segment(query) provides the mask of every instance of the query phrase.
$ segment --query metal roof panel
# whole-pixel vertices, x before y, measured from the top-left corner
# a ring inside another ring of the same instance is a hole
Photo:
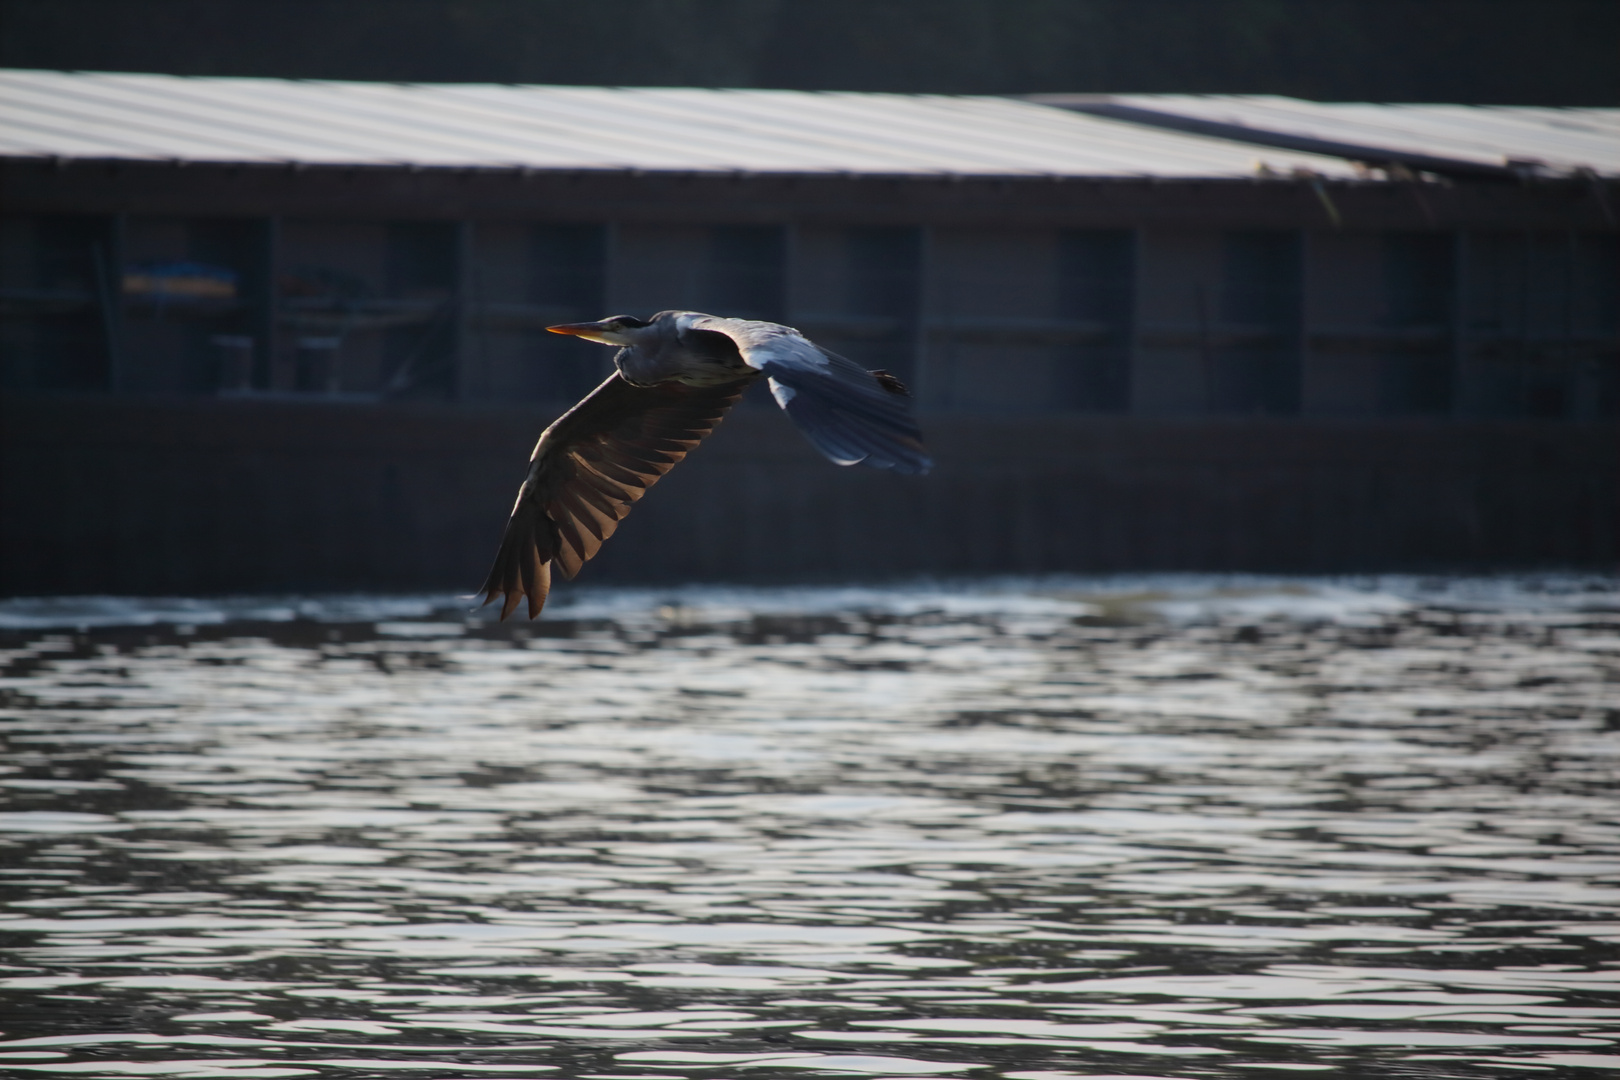
[[[1620,109],[1412,104],[1324,103],[1274,96],[1118,95],[1095,96],[1051,95],[1034,99],[1099,114],[1126,118],[1145,125],[1190,122],[1234,140],[1248,139],[1264,146],[1295,139],[1292,145],[1305,146],[1313,142],[1364,161],[1434,162],[1441,170],[1447,163],[1510,172],[1526,163],[1539,163],[1557,174],[1588,170],[1604,175],[1620,176]]]
[[[1250,178],[1260,157],[1275,171],[1308,170],[1333,177],[1353,174],[1343,161],[1326,155],[1257,149],[1230,140],[1158,130],[1006,98],[801,91],[363,83],[245,78],[0,70],[0,150],[9,155],[242,162],[283,162],[520,168],[990,176]]]

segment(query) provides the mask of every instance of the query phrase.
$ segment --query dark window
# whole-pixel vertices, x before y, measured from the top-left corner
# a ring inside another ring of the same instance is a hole
[[[843,309],[858,320],[841,335],[830,335],[820,342],[869,369],[885,369],[908,384],[914,379],[915,339],[920,300],[921,231],[913,227],[849,227],[845,232],[845,259],[847,290]]]
[[[1590,418],[1620,413],[1620,349],[1615,341],[1616,308],[1620,303],[1620,246],[1613,237],[1562,232],[1522,233],[1470,233],[1465,240],[1462,359],[1464,411],[1482,415],[1552,418]]]
[[[1125,230],[1066,231],[1059,235],[1057,317],[1089,325],[1068,359],[1059,382],[1063,407],[1092,412],[1124,412],[1129,406],[1129,332],[1133,294],[1133,236]]]
[[[1573,242],[1576,261],[1576,291],[1572,321],[1576,330],[1597,337],[1613,338],[1620,329],[1620,238],[1612,234],[1604,235],[1576,235]]]
[[[262,310],[266,229],[262,219],[131,216],[123,221],[118,279],[117,376],[118,389],[135,394],[201,394],[250,388],[263,359],[266,321]]]
[[[449,222],[395,222],[388,227],[386,268],[387,310],[381,313],[399,320],[401,324],[384,330],[381,377],[384,393],[392,396],[443,397],[452,394],[457,333],[456,285],[459,269],[457,224]]]
[[[1391,233],[1386,235],[1384,256],[1388,324],[1395,327],[1444,325],[1450,322],[1454,285],[1453,256],[1454,238],[1449,234],[1417,233]]]
[[[1063,231],[1059,236],[1058,271],[1060,276],[1058,314],[1063,318],[1115,324],[1127,320],[1132,297],[1132,234],[1124,230]]]
[[[4,244],[24,257],[5,259],[7,274],[0,287],[4,303],[4,323],[0,330],[0,385],[8,388],[82,391],[107,389],[110,369],[110,332],[115,329],[116,271],[109,219],[89,216],[16,217],[4,219]]]
[[[1571,324],[1576,337],[1572,344],[1579,376],[1588,386],[1589,401],[1585,413],[1589,416],[1620,417],[1620,236],[1587,234],[1577,236],[1573,244],[1576,263],[1575,286]]]
[[[1218,313],[1221,325],[1209,329],[1207,388],[1211,412],[1289,414],[1298,412],[1300,376],[1298,342],[1301,266],[1299,234],[1275,231],[1245,231],[1225,234],[1223,249],[1223,276]]]
[[[907,227],[856,227],[847,231],[849,282],[848,310],[853,314],[889,318],[909,322],[915,319],[919,301],[920,237],[918,229]]]
[[[774,226],[716,226],[711,231],[707,264],[702,293],[702,305],[711,313],[724,316],[779,321],[784,315],[784,238],[782,228]]]
[[[1438,414],[1451,410],[1453,395],[1453,366],[1450,328],[1455,290],[1454,252],[1455,240],[1449,233],[1388,233],[1384,239],[1385,329],[1391,332],[1383,351],[1381,409],[1390,414]]]
[[[1229,323],[1292,327],[1298,319],[1300,276],[1299,236],[1295,233],[1276,231],[1245,231],[1225,234],[1223,253],[1223,283],[1221,299],[1221,318]]]
[[[601,317],[609,313],[599,311],[603,302],[605,261],[605,229],[600,225],[548,224],[534,226],[531,235],[532,301],[542,306],[565,309],[581,319]]]
[[[389,295],[397,297],[428,295],[436,298],[450,294],[454,286],[457,268],[456,245],[456,224],[447,222],[397,222],[390,225],[387,240],[387,288]]]
[[[547,321],[566,322],[594,320],[612,313],[605,311],[606,229],[597,224],[545,224],[534,226],[531,235],[531,301],[542,309]],[[572,401],[581,398],[604,377],[611,351],[598,344],[575,338],[541,332],[536,336],[533,363],[525,365],[527,395],[540,400]]]
[[[235,283],[235,300],[207,317],[199,317],[190,327],[182,386],[189,393],[208,393],[252,387],[261,365],[260,354],[267,358],[262,345],[256,347],[254,333],[263,329],[256,302],[260,300],[267,263],[265,256],[266,226],[263,220],[217,218],[191,220],[187,229],[190,255],[201,266],[215,267],[227,272]]]

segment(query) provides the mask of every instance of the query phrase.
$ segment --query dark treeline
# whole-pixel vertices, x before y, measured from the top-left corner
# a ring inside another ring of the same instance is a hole
[[[0,66],[379,80],[543,82],[573,84],[729,86],[959,93],[1104,92],[1278,93],[1318,99],[1593,105],[1620,104],[1620,0],[0,0]]]

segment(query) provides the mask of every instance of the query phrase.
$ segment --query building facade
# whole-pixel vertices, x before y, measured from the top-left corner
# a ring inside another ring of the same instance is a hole
[[[304,114],[268,98],[273,82],[8,73],[40,116],[0,129],[0,382],[7,414],[3,590],[17,592],[436,586],[475,581],[533,434],[611,370],[606,349],[544,333],[547,324],[678,307],[792,323],[820,344],[910,383],[942,468],[912,487],[823,467],[771,430],[768,402],[753,402],[636,513],[601,564],[606,577],[781,576],[1152,569],[1357,570],[1452,566],[1610,565],[1620,551],[1620,236],[1614,217],[1620,184],[1592,166],[1490,164],[1380,145],[1356,159],[1319,131],[1251,142],[1040,103],[957,116],[954,101],[883,96],[620,90],[624,98],[527,102],[563,147],[606,129],[625,161],[506,160],[479,144],[448,163],[439,145],[344,148],[336,130],[314,151],[256,146],[319,126],[320,86],[295,85]],[[138,111],[125,125],[139,136],[208,144],[166,157],[50,111],[50,103],[91,91]],[[713,522],[728,521],[781,557],[728,562]],[[211,82],[262,95],[234,120],[210,112]],[[1113,158],[1039,170],[1061,137]],[[851,540],[844,519],[889,522],[890,549]],[[419,102],[384,98],[374,128],[404,130]],[[110,480],[124,509],[110,516],[70,509]],[[655,136],[732,164],[663,161]],[[327,554],[278,561],[266,531]],[[440,139],[471,139],[427,108],[419,121]],[[169,507],[135,536],[118,522]],[[775,161],[809,142],[825,160]],[[326,96],[331,115],[353,106],[342,86]],[[800,538],[760,534],[762,513]]]

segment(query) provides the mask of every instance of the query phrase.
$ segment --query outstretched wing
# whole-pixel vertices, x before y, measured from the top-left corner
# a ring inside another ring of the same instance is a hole
[[[594,555],[643,493],[710,433],[751,382],[751,377],[718,386],[692,387],[673,382],[645,388],[631,384],[615,373],[543,432],[530,459],[530,467],[507,524],[496,559],[482,588],[486,604],[503,596],[502,620],[527,596],[529,618],[537,616],[548,595],[553,561],[569,580]]]
[[[888,373],[874,373],[809,341],[795,330],[777,323],[683,314],[684,329],[723,334],[734,341],[745,363],[769,376],[772,394],[808,439],[828,458],[839,464],[861,463],[906,474],[927,473],[933,462],[925,450],[903,386]]]

